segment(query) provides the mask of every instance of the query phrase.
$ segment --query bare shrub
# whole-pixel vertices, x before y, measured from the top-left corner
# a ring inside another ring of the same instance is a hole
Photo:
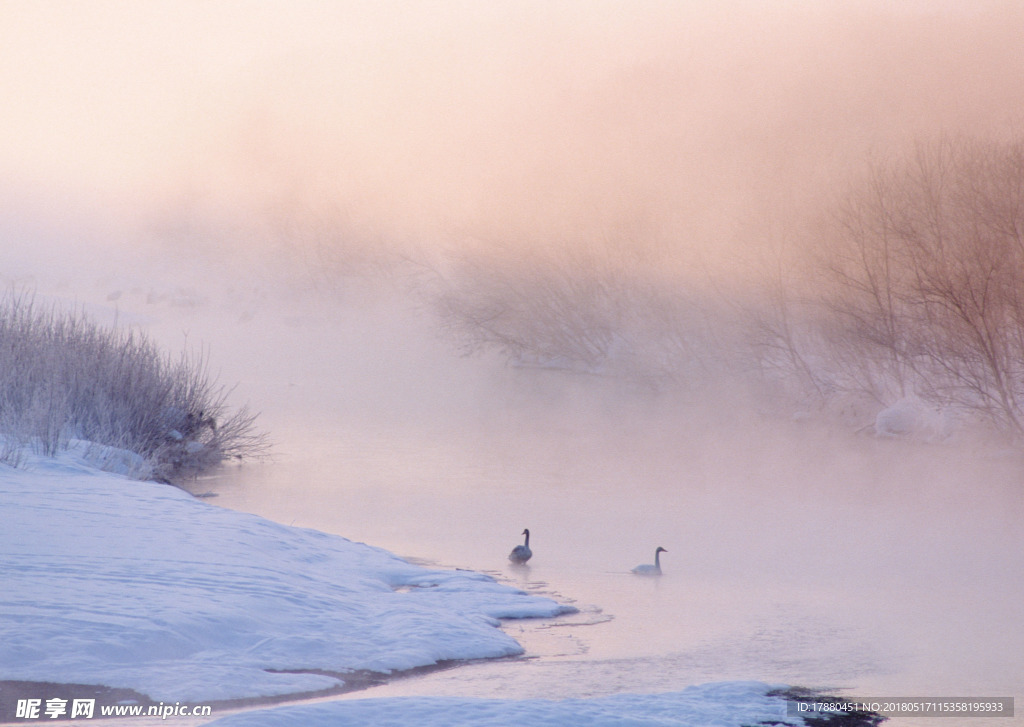
[[[73,438],[129,450],[147,459],[155,478],[171,481],[203,472],[231,457],[257,456],[267,451],[265,436],[255,430],[255,416],[244,408],[232,413],[225,402],[230,392],[210,378],[204,355],[185,354],[173,361],[142,334],[130,330],[100,327],[81,313],[38,307],[30,296],[9,294],[0,301],[0,430],[4,438],[4,461],[16,465],[21,444],[29,443],[48,456],[57,453]]]
[[[464,254],[457,261],[448,286],[438,298],[438,307],[449,329],[458,339],[466,353],[491,347],[513,361],[595,370],[604,362],[613,343],[615,322],[619,314],[613,281],[596,269],[592,260],[571,262],[544,255],[499,251],[486,254]]]
[[[433,293],[433,305],[448,333],[467,354],[493,350],[513,364],[630,378],[657,385],[660,381],[686,379],[704,362],[709,332],[706,310],[684,292],[684,286],[664,281],[630,255],[628,245],[615,246],[571,247],[494,246],[485,250],[468,248],[449,261],[448,269]]]

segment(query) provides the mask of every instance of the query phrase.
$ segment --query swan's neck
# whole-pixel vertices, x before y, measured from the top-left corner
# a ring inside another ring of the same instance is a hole
[[[662,551],[656,551],[655,561],[655,565],[654,563],[656,569],[660,569],[660,552]]]
[[[525,532],[525,541],[524,545],[528,548],[529,546],[529,542],[530,536],[529,532]]]

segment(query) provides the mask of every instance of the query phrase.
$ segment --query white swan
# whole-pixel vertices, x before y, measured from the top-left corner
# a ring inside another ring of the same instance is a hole
[[[529,546],[530,531],[525,528],[522,534],[525,535],[525,544],[515,546],[509,555],[509,560],[514,563],[519,564],[525,564],[532,556],[532,552]]]
[[[662,571],[660,565],[660,553],[669,551],[659,546],[655,552],[655,562],[653,565],[649,564],[640,565],[632,569],[632,573],[640,575],[661,575]]]

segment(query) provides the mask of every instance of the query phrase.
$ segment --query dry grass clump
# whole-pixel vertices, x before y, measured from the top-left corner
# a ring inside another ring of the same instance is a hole
[[[67,447],[73,438],[128,450],[144,458],[150,478],[170,482],[194,476],[230,459],[263,455],[268,447],[265,435],[255,429],[256,415],[244,407],[232,412],[225,403],[230,390],[210,379],[205,356],[185,352],[176,359],[157,348],[145,335],[133,330],[98,325],[81,312],[37,306],[31,296],[8,294],[0,300],[0,436],[3,440],[0,461],[17,466],[27,445],[49,456]]]

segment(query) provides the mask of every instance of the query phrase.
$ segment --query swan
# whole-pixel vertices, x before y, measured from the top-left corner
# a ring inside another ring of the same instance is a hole
[[[640,575],[661,575],[662,571],[660,565],[660,553],[668,551],[662,547],[658,546],[655,552],[655,562],[653,565],[649,564],[640,565],[632,569],[632,573]]]
[[[509,555],[509,560],[514,563],[519,564],[525,564],[532,556],[532,552],[529,546],[530,533],[529,529],[524,529],[522,534],[525,535],[525,544],[515,546]]]

